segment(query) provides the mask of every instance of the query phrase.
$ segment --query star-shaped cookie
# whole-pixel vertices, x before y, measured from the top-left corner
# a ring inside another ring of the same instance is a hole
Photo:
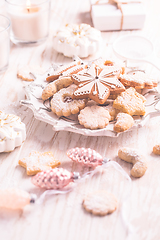
[[[95,101],[100,104],[103,104],[109,96],[110,94],[110,90],[116,92],[114,93],[119,93],[125,90],[125,88],[121,82],[117,78],[116,74],[119,70],[120,69],[115,66],[106,66],[105,68],[101,68],[95,64],[92,64],[90,68],[86,71],[81,72],[78,74],[73,74],[72,77],[74,83],[78,86],[74,93],[73,97],[78,99],[81,98],[89,98]]]
[[[157,80],[155,78],[148,75],[146,73],[137,71],[138,72],[135,72],[131,74],[124,74],[119,76],[119,80],[125,85],[123,86],[131,87],[135,87],[137,89],[142,89],[146,88],[148,89],[152,89],[152,88],[157,86]]]
[[[51,169],[60,165],[60,163],[57,159],[56,161],[55,159],[52,152],[42,152],[34,151],[30,153],[28,157],[22,158],[24,159],[19,160],[19,165],[25,168],[26,168],[27,175],[34,175],[38,173],[39,172]]]

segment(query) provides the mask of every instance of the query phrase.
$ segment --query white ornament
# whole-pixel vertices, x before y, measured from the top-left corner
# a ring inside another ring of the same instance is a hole
[[[99,50],[102,43],[102,41],[101,32],[87,24],[67,24],[67,25],[57,32],[55,36],[53,38],[53,46],[56,51],[62,53],[66,56],[69,57],[73,57],[73,55],[79,56],[79,57],[83,58],[88,57],[88,56],[93,54]]]
[[[0,111],[0,152],[6,152],[13,151],[15,148],[16,147],[21,145],[26,138],[26,131],[25,124],[21,122],[20,117],[17,116],[12,114],[5,114],[4,112]]]

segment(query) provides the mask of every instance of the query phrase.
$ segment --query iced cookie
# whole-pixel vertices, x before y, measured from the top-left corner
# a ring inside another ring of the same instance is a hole
[[[53,46],[56,51],[62,53],[66,56],[68,57],[72,57],[74,55],[78,56],[82,58],[88,57],[88,56],[93,54],[99,50],[102,42],[101,32],[87,24],[67,24],[58,31],[57,32],[53,38]]]
[[[77,99],[82,98],[89,98],[95,101],[100,104],[102,104],[106,101],[110,94],[110,91],[114,90],[114,93],[119,93],[125,90],[124,86],[123,85],[117,78],[116,73],[119,72],[119,68],[118,68],[114,66],[110,66],[103,68],[103,69],[94,64],[92,64],[90,68],[86,71],[84,71],[78,74],[73,74],[72,77],[74,83],[78,86],[74,93],[74,97]]]
[[[84,199],[82,203],[82,205],[86,211],[95,215],[103,216],[109,214],[113,213],[117,208],[117,204],[118,205],[116,197],[111,193],[106,191],[94,191],[96,192],[89,193]]]
[[[145,88],[150,89],[157,86],[157,80],[149,76],[146,73],[138,71],[136,72],[135,72],[131,74],[124,74],[119,76],[119,79],[125,86],[130,87],[135,87],[137,89],[143,89]]]
[[[68,64],[66,64],[57,68],[58,69],[54,71],[50,74],[49,75],[46,79],[48,82],[51,82],[59,78],[60,77],[69,77],[73,74],[75,74],[85,69],[86,67],[87,69],[87,64],[85,64],[80,60],[74,60],[74,61]]]
[[[131,115],[130,115],[126,113],[118,113],[117,118],[116,116],[117,121],[114,126],[114,131],[119,132],[123,132],[131,128],[134,124],[134,120]]]
[[[125,72],[125,66],[123,65],[119,65],[114,62],[114,61],[101,58],[98,59],[93,61],[92,63],[93,63],[103,69],[103,68],[107,67],[108,69],[108,66],[113,66],[117,68],[118,69],[120,70],[116,72],[116,75],[119,76],[120,74],[124,74]]]
[[[65,88],[69,86],[73,83],[73,79],[72,81],[71,77],[60,77],[60,78],[50,83],[43,89],[42,94],[42,100],[44,100],[44,101],[48,99],[54,95],[54,94],[60,90],[60,89]]]
[[[92,129],[92,130],[95,129],[104,128],[108,125],[111,118],[109,113],[108,110],[107,110],[100,106],[94,105],[92,106],[86,107],[82,110],[81,110],[79,115],[78,116],[79,123],[85,127],[85,128]]]
[[[34,81],[35,79],[33,74],[32,73],[38,74],[42,74],[44,73],[44,69],[43,69],[39,66],[30,66],[26,65],[28,66],[20,66],[17,72],[17,77],[20,78],[25,81]]]
[[[22,144],[26,138],[26,128],[24,123],[22,123],[20,117],[17,116],[12,114],[7,114],[1,111],[0,112],[0,152],[9,152],[14,150],[14,149]]]
[[[145,106],[144,104],[146,100],[146,98],[140,94],[133,88],[132,87],[123,92],[115,99],[113,103],[113,107],[121,111],[122,112],[127,113],[132,116],[133,115],[145,115]]]
[[[42,152],[34,151],[30,153],[28,157],[22,158],[24,159],[19,160],[19,165],[25,168],[26,168],[27,175],[34,175],[38,173],[39,172],[51,169],[60,165],[60,163],[57,159],[56,161],[55,159],[52,152]]]
[[[59,91],[53,95],[53,97],[51,101],[51,109],[56,115],[60,117],[61,116],[69,116],[69,115],[78,113],[80,110],[84,108],[87,102],[87,100],[85,99],[78,99],[80,100],[73,99],[73,94],[76,88],[76,85],[72,84],[74,85],[69,86],[68,88],[64,88]]]

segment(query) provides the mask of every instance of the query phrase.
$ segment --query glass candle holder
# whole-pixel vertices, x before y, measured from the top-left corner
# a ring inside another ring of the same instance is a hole
[[[49,34],[49,30],[50,8],[50,0],[6,0],[6,6],[7,12],[11,20],[12,27],[11,32],[11,41],[16,44],[37,44],[42,42],[45,41]]]
[[[9,61],[10,45],[10,25],[11,27],[10,21],[6,16],[0,15],[0,72],[1,72],[5,71],[8,66]]]

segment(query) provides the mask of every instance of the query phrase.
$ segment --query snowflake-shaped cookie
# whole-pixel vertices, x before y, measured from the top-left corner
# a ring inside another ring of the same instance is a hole
[[[115,66],[108,66],[104,68],[103,69],[98,66],[94,64],[92,64],[90,68],[86,71],[84,71],[78,74],[73,74],[72,77],[74,83],[78,85],[78,88],[75,90],[74,95],[75,98],[89,98],[95,101],[100,104],[103,104],[109,96],[110,94],[110,89],[114,90],[115,93],[118,93],[124,91],[125,89],[123,85],[117,78],[116,74],[119,70],[120,69]]]
[[[57,159],[56,161],[55,159],[52,152],[42,152],[34,151],[30,153],[29,156],[22,159],[18,162],[22,167],[26,168],[27,174],[28,175],[34,175],[38,173],[39,172],[51,169],[60,165],[60,163]]]

